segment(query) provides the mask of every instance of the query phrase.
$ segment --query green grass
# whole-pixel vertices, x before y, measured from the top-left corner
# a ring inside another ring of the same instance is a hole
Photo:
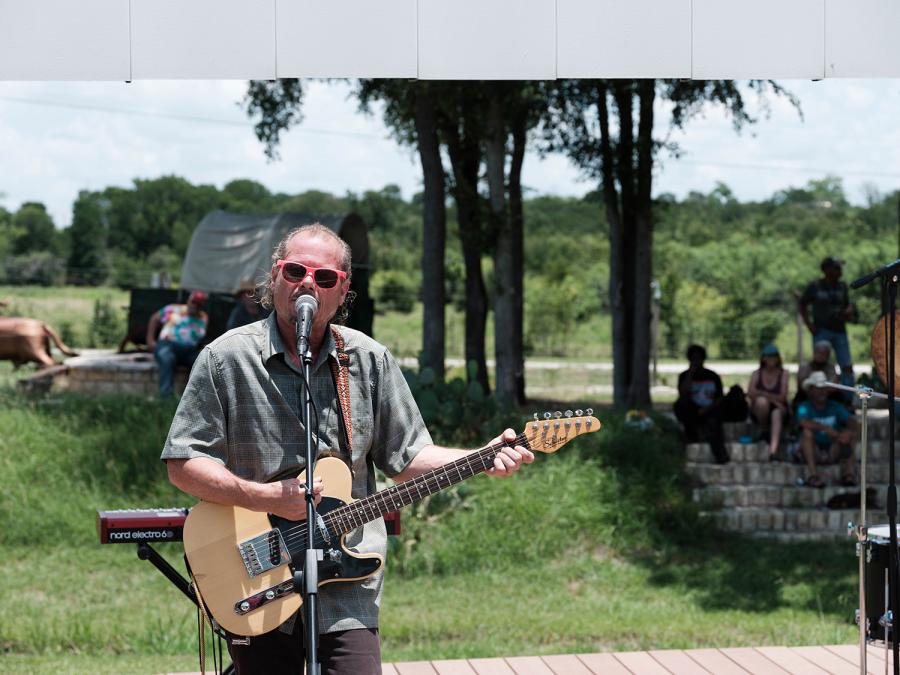
[[[26,317],[38,319],[47,323],[56,331],[70,347],[83,347],[88,343],[95,302],[108,302],[121,323],[123,334],[126,322],[129,299],[129,291],[111,287],[80,287],[0,286],[0,300],[9,304],[0,310],[0,315]],[[116,346],[112,343],[104,346]]]
[[[649,433],[626,429],[611,412],[602,431],[582,438],[505,481],[479,477],[404,510],[402,537],[392,541],[382,612],[383,655],[387,661],[676,647],[853,642],[857,633],[850,620],[855,605],[856,561],[850,543],[789,545],[749,540],[717,532],[697,513],[683,469],[683,449],[664,419]],[[0,610],[0,671],[20,673],[138,673],[196,670],[194,607],[129,545],[100,546],[94,527],[96,509],[188,505],[193,501],[168,484],[159,455],[173,411],[172,403],[153,399],[59,395],[26,400],[11,387],[18,374],[0,362],[0,543],[0,573],[9,581]],[[571,400],[585,401],[587,387],[608,382],[609,374],[592,370],[530,370],[528,381],[571,392]],[[389,315],[376,319],[376,332],[400,355],[415,355],[419,348],[416,315]],[[182,567],[180,545],[158,546],[177,569]],[[52,293],[33,288],[35,307],[54,302]],[[85,291],[80,297],[90,315],[94,297]],[[573,352],[557,359],[569,362],[583,358]],[[453,430],[433,429],[439,442]],[[608,327],[596,331],[608,345]]]

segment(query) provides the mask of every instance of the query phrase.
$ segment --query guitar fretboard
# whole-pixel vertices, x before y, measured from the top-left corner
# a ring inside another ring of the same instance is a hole
[[[489,446],[468,454],[455,461],[414,478],[331,511],[323,517],[331,531],[344,534],[364,524],[417,501],[492,468],[494,459],[502,447],[516,445],[528,447],[526,439],[521,434],[515,441]]]

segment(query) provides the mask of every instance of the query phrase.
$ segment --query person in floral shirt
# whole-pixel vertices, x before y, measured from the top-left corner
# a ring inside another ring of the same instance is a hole
[[[168,304],[152,315],[148,326],[146,344],[152,350],[159,369],[159,393],[168,395],[173,393],[174,375],[176,367],[180,365],[191,367],[199,354],[201,342],[207,333],[208,317],[203,308],[208,297],[203,291],[195,290],[189,296],[186,304]]]

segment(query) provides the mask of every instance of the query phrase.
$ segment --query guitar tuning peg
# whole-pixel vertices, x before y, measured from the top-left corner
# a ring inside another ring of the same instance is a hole
[[[594,412],[592,408],[587,408],[586,410],[586,414],[589,416],[593,415],[593,411]]]
[[[555,411],[554,413],[554,417],[558,420],[561,416],[562,415],[560,411]]]
[[[534,421],[538,421],[539,419],[538,413],[536,411],[534,414],[533,412],[533,417]]]
[[[583,410],[579,409],[576,409],[575,414],[575,415],[580,417],[581,416],[583,415]]]
[[[544,411],[543,416],[545,420],[549,420],[551,417],[551,413],[549,412],[545,412]]]
[[[565,412],[565,416],[568,417],[572,417],[573,413],[573,411],[571,410],[566,410]]]

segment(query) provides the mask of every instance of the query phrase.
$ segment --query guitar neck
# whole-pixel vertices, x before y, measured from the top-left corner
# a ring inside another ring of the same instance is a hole
[[[494,459],[504,444],[488,446],[468,454],[455,461],[411,479],[331,511],[324,518],[332,530],[344,534],[362,525],[447,488],[493,467]],[[520,436],[514,443],[525,446],[527,442]]]

